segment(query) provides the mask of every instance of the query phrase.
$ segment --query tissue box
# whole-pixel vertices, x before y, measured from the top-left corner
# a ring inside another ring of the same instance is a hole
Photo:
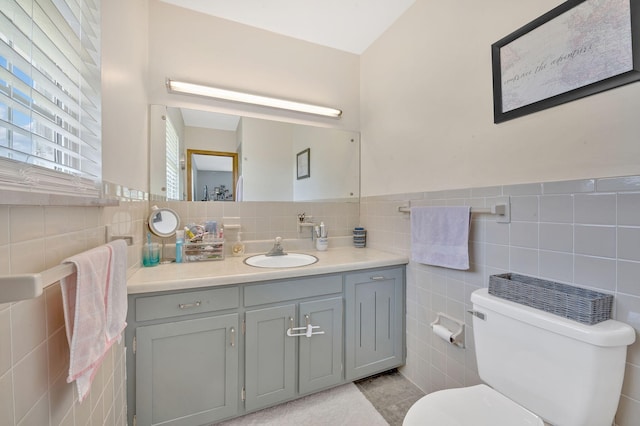
[[[193,243],[185,243],[183,249],[183,262],[189,262],[207,261],[218,260],[224,260],[224,239],[218,239],[210,241]]]

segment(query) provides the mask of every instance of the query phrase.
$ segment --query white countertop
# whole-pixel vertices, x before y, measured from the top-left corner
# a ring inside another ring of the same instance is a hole
[[[129,294],[136,294],[161,291],[189,289],[234,284],[290,278],[368,269],[373,268],[407,264],[409,260],[406,256],[399,255],[368,248],[342,247],[344,248],[331,248],[325,252],[312,250],[295,252],[311,254],[320,259],[315,264],[292,268],[259,268],[246,265],[242,260],[254,254],[249,254],[239,257],[228,257],[221,261],[209,261],[175,264],[175,263],[159,265],[154,267],[142,267],[128,279],[127,288]]]

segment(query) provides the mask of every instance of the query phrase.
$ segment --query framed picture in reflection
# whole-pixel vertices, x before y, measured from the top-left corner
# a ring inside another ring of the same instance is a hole
[[[310,177],[310,147],[297,154],[297,178],[298,180]]]

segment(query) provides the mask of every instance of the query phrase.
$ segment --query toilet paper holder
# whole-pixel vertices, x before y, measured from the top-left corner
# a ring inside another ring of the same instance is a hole
[[[434,333],[439,337],[448,342],[461,348],[465,348],[464,341],[464,331],[465,323],[441,312],[438,312],[435,320],[430,325]],[[443,318],[448,321],[445,322],[454,324],[446,324],[442,322]],[[455,331],[451,331],[451,327],[455,327]]]

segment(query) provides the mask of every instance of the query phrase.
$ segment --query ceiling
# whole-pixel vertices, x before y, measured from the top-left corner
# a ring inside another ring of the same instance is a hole
[[[208,128],[236,132],[240,118],[239,116],[205,111],[182,108],[180,108],[185,126],[191,127]]]
[[[233,172],[233,161],[231,157],[223,156],[208,155],[192,154],[192,170],[205,171]]]
[[[401,15],[413,4],[416,0],[160,0],[171,4],[295,38],[360,55]]]

